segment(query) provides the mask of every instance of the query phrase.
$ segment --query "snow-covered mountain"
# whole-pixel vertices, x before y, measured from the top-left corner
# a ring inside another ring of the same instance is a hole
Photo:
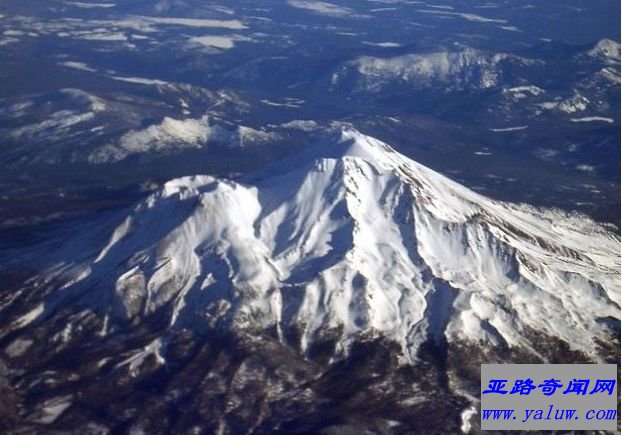
[[[614,41],[604,38],[591,46],[557,48],[555,57],[546,54],[553,49],[546,44],[516,54],[455,47],[426,52],[409,53],[390,56],[359,56],[338,65],[326,81],[331,91],[348,99],[360,100],[360,104],[384,104],[388,112],[397,106],[420,111],[428,104],[430,108],[445,119],[467,121],[475,125],[486,123],[487,130],[499,130],[499,125],[541,127],[552,122],[598,122],[615,123],[619,116],[618,98],[620,82],[620,45]]]
[[[620,237],[584,217],[493,201],[407,158],[380,141],[347,128],[296,156],[236,180],[197,176],[174,179],[133,208],[105,240],[94,231],[72,235],[60,246],[47,246],[41,255],[59,258],[52,266],[1,301],[0,342],[10,367],[40,358],[54,362],[59,371],[42,375],[36,368],[26,376],[30,383],[53,385],[57,377],[115,379],[125,385],[144,381],[160,369],[177,376],[177,369],[200,357],[193,348],[205,337],[236,335],[254,347],[252,359],[260,352],[268,361],[291,360],[273,379],[262,374],[268,362],[234,364],[235,360],[211,367],[210,378],[234,368],[242,383],[264,382],[256,391],[269,391],[268,403],[280,403],[286,390],[319,397],[304,403],[312,408],[326,391],[325,376],[349,376],[339,362],[361,360],[360,344],[379,340],[388,343],[382,365],[366,350],[364,376],[380,377],[393,386],[382,389],[410,413],[417,402],[433,400],[417,386],[438,370],[441,390],[453,398],[451,409],[462,414],[462,428],[467,431],[476,412],[466,369],[451,362],[477,350],[479,358],[550,361],[546,342],[559,346],[554,358],[584,358],[595,361],[605,358],[620,318]],[[57,404],[61,408],[52,421],[74,402],[74,395],[58,397],[57,390],[39,396],[48,402],[30,404],[30,421],[42,421]],[[398,367],[419,367],[416,376],[405,384]],[[80,351],[84,362],[61,370],[70,354]],[[259,413],[243,424],[268,424],[268,414]],[[114,226],[118,219],[107,217],[92,228]],[[173,384],[165,402],[181,395]],[[78,388],[78,395],[98,395]],[[430,352],[434,355],[432,365],[425,365]]]
[[[529,329],[542,331],[594,356],[597,336],[602,338],[607,328],[598,319],[619,317],[619,240],[584,218],[492,201],[397,153],[386,144],[352,130],[344,130],[336,142],[311,149],[274,175],[267,170],[258,179],[222,180],[203,175],[172,180],[133,209],[93,260],[72,268],[66,291],[51,294],[44,306],[64,305],[70,296],[89,300],[113,322],[129,320],[138,321],[169,306],[168,322],[172,328],[223,323],[232,328],[259,330],[276,327],[281,339],[305,352],[310,342],[327,330],[339,330],[340,351],[362,334],[379,334],[398,342],[407,358],[414,358],[420,343],[434,337],[530,348]],[[289,343],[284,330],[299,328],[299,343]],[[17,327],[26,324],[24,316],[12,322]],[[28,321],[43,320],[45,309],[40,316],[29,316]]]
[[[338,88],[349,87],[358,92],[381,92],[392,86],[407,84],[414,89],[427,89],[439,86],[446,91],[473,89],[479,90],[496,87],[512,79],[512,69],[533,65],[538,65],[539,61],[505,53],[488,53],[469,48],[459,51],[442,51],[420,54],[409,54],[386,58],[363,56],[348,62],[332,75],[332,85]]]

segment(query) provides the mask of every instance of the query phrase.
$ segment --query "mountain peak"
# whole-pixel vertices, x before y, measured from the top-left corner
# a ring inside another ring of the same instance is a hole
[[[281,162],[277,162],[273,165],[279,173],[283,173],[283,168],[291,169],[314,164],[314,162],[325,159],[341,160],[351,158],[360,159],[380,169],[388,169],[397,164],[395,158],[398,154],[392,147],[372,137],[368,136],[349,126],[342,126],[301,152]],[[266,175],[263,171],[259,171],[262,177]],[[256,177],[256,173],[251,176]]]
[[[387,155],[395,152],[390,146],[362,133],[355,129],[350,127],[345,127],[340,130],[340,136],[339,143],[343,146],[344,150],[343,156],[348,157],[358,157],[370,161],[383,161],[387,159]]]

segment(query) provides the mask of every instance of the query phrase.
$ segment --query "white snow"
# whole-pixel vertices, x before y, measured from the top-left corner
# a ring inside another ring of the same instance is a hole
[[[304,102],[304,100],[292,99],[285,99],[281,101],[275,101],[266,99],[262,99],[260,102],[263,104],[270,106],[278,107],[299,108]]]
[[[613,67],[607,67],[600,70],[597,75],[613,85],[620,85],[621,81],[619,66],[617,70]]]
[[[346,82],[351,72],[356,71],[357,84],[365,90],[380,92],[390,83],[408,83],[418,88],[429,87],[437,85],[452,88],[474,87],[483,89],[492,87],[498,84],[501,78],[500,65],[504,62],[514,62],[522,64],[530,64],[532,60],[502,53],[491,55],[472,49],[465,49],[457,52],[444,51],[418,54],[410,54],[387,58],[367,56],[362,56],[349,63],[333,76],[333,84],[339,84],[345,75]]]
[[[174,26],[184,28],[192,28],[187,30],[210,29],[243,30],[248,29],[247,25],[236,19],[221,20],[180,17],[126,15],[119,19],[107,19],[59,18],[40,19],[20,16],[13,17],[13,21],[21,25],[23,31],[27,31],[27,36],[50,35],[55,35],[59,37],[117,43],[115,44],[122,48],[132,48],[133,46],[127,42],[129,37],[135,40],[147,38],[146,34],[159,34],[163,37],[169,26]],[[108,3],[97,3],[73,2],[94,5],[99,8]],[[19,40],[16,38],[5,38],[6,43]],[[201,35],[181,35],[187,37]]]
[[[24,338],[18,338],[5,348],[5,352],[9,357],[13,358],[18,357],[23,355],[33,343],[33,340]]]
[[[519,131],[524,130],[528,128],[528,126],[516,126],[516,127],[496,128],[490,129],[490,131],[495,132],[508,132]]]
[[[576,166],[577,169],[583,172],[591,173],[595,171],[595,167],[591,165],[584,164],[580,164]]]
[[[20,317],[15,321],[13,323],[12,328],[21,328],[28,325],[38,318],[44,311],[44,304],[39,304],[33,309],[27,313]]]
[[[592,117],[572,118],[571,119],[572,122],[596,122],[615,123],[614,119],[606,117],[602,117],[594,116]]]
[[[429,10],[421,9],[417,11],[419,12],[431,14],[436,14],[446,16],[455,16],[460,17],[468,21],[483,23],[490,23],[505,24],[509,22],[504,19],[499,19],[483,17],[483,16],[471,13],[454,12],[442,10]]]
[[[97,70],[90,67],[86,64],[82,62],[70,61],[63,61],[65,62],[60,62],[60,65],[70,68],[76,69],[89,72],[96,72]]]
[[[209,47],[217,48],[225,50],[230,49],[234,47],[234,40],[232,37],[218,36],[202,36],[200,37],[193,37],[189,39],[189,41],[201,45]]]
[[[151,125],[141,130],[132,130],[122,136],[117,144],[108,144],[94,150],[89,157],[89,161],[93,163],[99,163],[120,161],[134,154],[158,151],[170,151],[178,149],[185,149],[200,148],[206,145],[208,141],[217,142],[232,147],[242,147],[249,144],[265,142],[274,138],[274,134],[242,126],[230,129],[225,128],[213,122],[207,115],[200,118],[177,119],[166,116],[160,123]]]
[[[254,39],[241,35],[233,34],[235,35],[221,36],[210,35],[202,36],[198,36],[189,38],[189,43],[211,48],[222,50],[228,50],[234,47],[237,42],[250,42]]]
[[[305,10],[311,11],[318,14],[336,17],[345,17],[352,16],[353,12],[351,9],[326,2],[311,0],[288,0],[287,4],[292,7]]]
[[[180,148],[200,148],[207,140],[210,133],[209,118],[205,117],[198,119],[185,119],[181,120],[168,117],[164,117],[161,123],[152,125],[142,130],[131,131],[123,135],[116,146],[110,145],[95,150],[89,160],[93,162],[100,162],[119,161],[130,155],[150,151],[157,151],[173,147]]]
[[[10,136],[14,139],[19,140],[35,140],[43,138],[56,138],[61,136],[70,128],[78,124],[86,122],[94,118],[95,114],[92,112],[78,113],[68,110],[63,110],[51,113],[46,120],[39,123],[29,124],[15,129],[10,132]]]
[[[104,100],[94,95],[77,88],[66,88],[59,90],[64,94],[69,96],[75,100],[79,102],[86,103],[90,111],[95,113],[100,112],[106,109],[106,104]]]
[[[577,93],[576,92],[574,96],[563,100],[550,102],[541,103],[539,107],[546,110],[554,110],[565,113],[570,114],[585,111],[588,107],[591,101],[586,97]]]
[[[3,36],[25,36],[26,34],[26,32],[19,30],[9,29],[2,32]]]
[[[54,398],[46,401],[43,408],[38,412],[36,417],[32,419],[34,422],[42,424],[50,424],[54,422],[64,411],[72,405],[73,395],[68,395]]]
[[[363,41],[362,44],[366,45],[379,47],[384,48],[395,48],[400,47],[403,45],[402,44],[394,42],[386,41],[388,42],[375,42]]]
[[[76,37],[77,39],[81,39],[95,41],[103,41],[112,42],[127,41],[127,37],[124,33],[120,32],[108,32],[104,31],[100,32],[87,33]]]
[[[503,92],[504,95],[508,95],[516,100],[527,98],[529,95],[534,96],[538,96],[544,93],[545,91],[537,86],[531,85],[524,85],[526,86],[521,86],[510,88],[504,89]]]
[[[19,42],[19,40],[18,38],[8,37],[6,38],[0,38],[0,47],[14,43]]]
[[[385,7],[383,8],[378,8],[370,9],[370,12],[374,12],[374,13],[378,12],[393,11],[397,10],[397,8],[395,7]]]
[[[280,124],[280,127],[288,129],[296,129],[309,132],[319,129],[319,124],[312,120],[293,120],[286,123]]]
[[[477,414],[477,406],[472,405],[461,413],[461,431],[466,434],[470,433],[471,429],[471,424],[470,420]]]
[[[135,377],[142,365],[146,362],[147,358],[152,357],[154,358],[157,365],[163,365],[167,362],[161,355],[164,342],[159,338],[154,340],[142,349],[133,353],[134,354],[115,366],[116,369],[127,367],[130,375]]]
[[[112,8],[116,6],[116,4],[114,3],[98,3],[76,2],[69,2],[67,1],[64,3],[70,5],[75,6],[81,8],[85,8],[89,9],[94,8]]]
[[[135,84],[152,85],[165,85],[169,83],[159,79],[154,79],[135,77],[128,77],[114,76],[110,77],[115,80],[122,81]]]
[[[248,27],[238,20],[225,20],[205,19],[183,18],[159,17],[137,16],[136,19],[149,23],[164,25],[172,25],[192,27],[203,28],[223,28],[235,30],[240,30],[245,29]]]
[[[598,42],[595,47],[588,52],[588,55],[600,58],[612,63],[619,65],[621,60],[621,47],[619,42],[608,39],[603,39]]]

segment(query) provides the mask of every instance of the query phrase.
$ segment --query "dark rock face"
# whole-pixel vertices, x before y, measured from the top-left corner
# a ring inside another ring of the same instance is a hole
[[[329,332],[303,357],[299,348],[283,345],[271,331],[239,333],[209,331],[202,335],[185,329],[169,335],[165,345],[158,352],[148,353],[137,364],[127,363],[127,349],[149,349],[156,335],[142,327],[97,338],[98,322],[93,318],[91,322],[82,322],[81,333],[75,334],[65,343],[55,342],[42,327],[32,331],[33,342],[21,353],[4,338],[0,344],[4,349],[0,387],[0,419],[4,432],[51,433],[130,433],[137,430],[154,434],[179,433],[341,434],[358,433],[402,434],[421,433],[460,433],[463,412],[472,405],[467,396],[479,397],[480,364],[484,362],[543,363],[568,363],[591,362],[590,358],[543,334],[534,334],[534,346],[546,350],[541,357],[520,348],[492,348],[470,343],[428,341],[421,346],[416,362],[404,363],[398,344],[380,338],[362,337],[352,345],[348,357],[334,358],[334,342]],[[478,413],[470,418],[471,431],[477,432],[479,417]],[[610,360],[620,359],[611,347]]]

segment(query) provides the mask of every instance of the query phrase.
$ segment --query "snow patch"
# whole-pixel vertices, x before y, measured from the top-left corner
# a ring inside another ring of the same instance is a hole
[[[143,349],[136,352],[133,355],[116,365],[114,369],[120,369],[126,367],[128,369],[130,376],[136,376],[141,368],[148,358],[153,357],[156,364],[160,366],[164,365],[166,361],[162,354],[165,343],[159,338],[154,340],[143,348]]]
[[[221,50],[226,50],[230,49],[234,47],[236,42],[246,41],[244,42],[252,41],[252,39],[241,35],[234,35],[230,36],[205,36],[191,37],[188,42],[209,48],[213,48]]]
[[[446,16],[455,16],[460,17],[468,21],[476,22],[481,23],[488,23],[505,24],[509,22],[504,19],[496,19],[484,17],[483,16],[471,13],[454,12],[442,10],[427,10],[419,9],[418,12],[441,15]]]
[[[402,44],[394,42],[373,42],[363,41],[362,44],[370,46],[372,46],[384,48],[395,48],[402,47]]]
[[[571,121],[576,123],[593,122],[603,122],[612,124],[615,123],[615,120],[611,118],[606,117],[602,117],[594,116],[593,117],[571,118]]]
[[[29,339],[22,338],[18,338],[5,348],[5,352],[9,357],[14,358],[22,356],[30,347],[33,343],[33,340]]]
[[[60,417],[64,411],[72,405],[73,395],[68,395],[66,396],[62,396],[51,399],[44,402],[43,407],[31,420],[40,424],[50,424]]]
[[[123,135],[117,144],[111,145],[106,145],[95,150],[89,157],[90,163],[117,162],[136,154],[158,151],[171,151],[181,149],[198,149],[207,145],[208,141],[226,145],[232,147],[241,147],[251,144],[266,142],[272,140],[275,136],[271,133],[242,126],[227,128],[215,123],[208,115],[199,118],[177,119],[166,116],[159,124],[155,124],[141,130],[133,130]]]
[[[516,126],[516,127],[496,128],[494,128],[490,129],[490,131],[499,133],[502,132],[511,132],[524,130],[528,128],[528,126]]]
[[[319,125],[318,123],[312,120],[293,120],[286,123],[280,124],[280,127],[288,129],[296,129],[308,132],[314,131],[318,129]]]
[[[80,70],[90,72],[96,72],[97,70],[90,67],[86,64],[81,62],[71,61],[63,61],[65,62],[60,62],[59,64],[66,67]]]
[[[112,8],[116,6],[116,4],[114,3],[97,3],[77,2],[73,2],[65,1],[65,4],[82,8],[90,9],[95,8]]]
[[[287,4],[292,7],[309,11],[319,14],[335,17],[348,17],[354,14],[351,9],[326,2],[310,0],[288,0]]]
[[[183,18],[157,17],[137,16],[136,19],[150,23],[165,25],[172,25],[192,27],[203,28],[224,28],[234,30],[240,30],[247,29],[247,26],[238,20],[225,20],[205,19]]]
[[[170,83],[168,82],[157,79],[152,79],[136,77],[127,77],[115,76],[111,76],[112,79],[129,83],[147,85],[165,85]]]

